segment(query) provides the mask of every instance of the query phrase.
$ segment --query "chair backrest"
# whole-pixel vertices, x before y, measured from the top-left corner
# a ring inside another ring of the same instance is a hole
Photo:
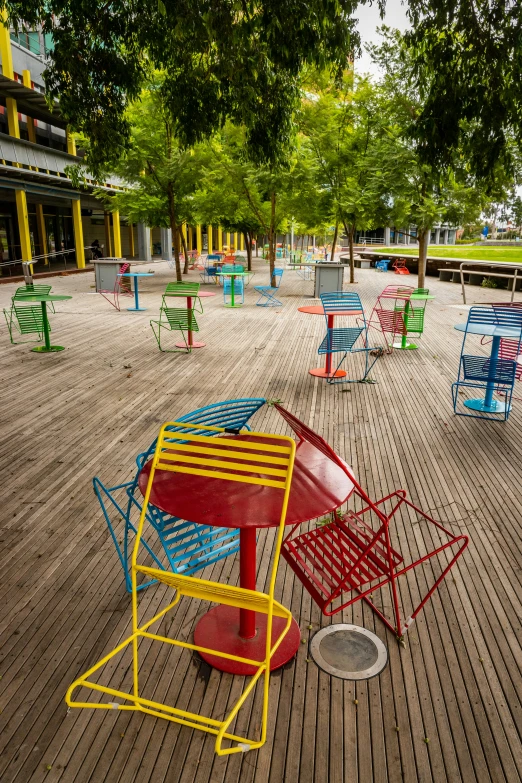
[[[283,268],[274,268],[273,276],[275,279],[276,283],[275,288],[279,288],[283,274],[284,271]]]
[[[324,293],[320,295],[325,315],[334,314],[338,312],[355,311],[360,312],[364,314],[362,303],[358,293],[347,291],[337,291]]]
[[[409,286],[395,285],[387,285],[383,291],[379,294],[378,299],[385,298],[400,298],[407,299],[413,292],[415,288]]]
[[[232,264],[224,264],[222,267],[221,271],[229,273],[234,272],[238,273],[244,271],[244,267],[240,265]]]
[[[220,261],[221,259],[221,255],[213,253],[214,254],[211,254],[207,255],[207,261]]]
[[[476,306],[469,309],[467,324],[484,324],[500,326],[517,330],[522,330],[522,309],[497,306],[493,307],[481,306]]]
[[[195,297],[199,294],[200,283],[176,282],[172,282],[167,284],[163,297]]]
[[[43,317],[41,305],[17,304],[13,302],[13,310],[15,314],[19,329],[21,334],[43,333]]]
[[[427,295],[425,296],[429,295],[429,289],[425,288],[417,288],[412,291],[412,294]]]
[[[132,555],[132,568],[136,569],[140,541],[156,470],[166,471],[201,477],[218,482],[225,481],[273,488],[281,491],[281,509],[268,593],[273,600],[278,563],[290,491],[295,455],[295,441],[286,436],[255,432],[232,439],[220,436],[226,431],[222,428],[211,428],[206,425],[199,426],[189,422],[185,423],[177,421],[164,424],[158,436]],[[213,429],[213,435],[199,434],[208,429]],[[270,638],[266,644],[269,649]]]
[[[189,330],[194,331],[200,331],[193,310],[177,308],[162,307],[161,310],[165,315],[172,330],[179,330],[184,332]]]
[[[29,294],[42,295],[46,295],[50,293],[52,286],[43,284],[29,284],[17,288],[13,297],[13,301],[22,300]]]
[[[130,265],[127,261],[120,266],[119,273],[117,274],[121,275],[125,274],[125,271],[126,273],[130,266]]]

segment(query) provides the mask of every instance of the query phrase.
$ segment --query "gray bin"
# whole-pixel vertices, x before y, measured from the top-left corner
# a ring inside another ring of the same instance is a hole
[[[343,290],[343,278],[344,268],[350,265],[334,263],[315,264],[315,282],[314,297],[319,298],[321,294]]]
[[[126,260],[123,258],[104,258],[100,259],[92,260],[95,267],[95,277],[96,291],[113,291],[116,283],[118,273],[121,266]]]

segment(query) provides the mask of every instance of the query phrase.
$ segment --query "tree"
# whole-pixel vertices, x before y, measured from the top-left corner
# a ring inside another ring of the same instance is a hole
[[[241,230],[245,235],[250,264],[253,237],[261,232],[268,236],[270,269],[271,277],[274,273],[276,254],[276,233],[286,227],[287,211],[284,195],[291,183],[294,170],[295,157],[289,154],[284,166],[273,163],[255,165],[245,156],[245,129],[228,123],[220,134],[215,137],[209,145],[212,152],[199,190],[194,197],[194,205],[200,220],[218,223],[233,230]]]
[[[445,165],[427,162],[426,142],[417,132],[418,122],[423,123],[424,100],[417,90],[414,58],[400,33],[384,27],[382,45],[369,47],[372,55],[384,71],[381,95],[386,96],[380,108],[388,125],[387,142],[383,150],[382,169],[387,171],[387,181],[393,181],[391,192],[391,215],[397,224],[414,224],[417,228],[417,239],[419,246],[418,287],[424,287],[428,244],[432,228],[439,223],[446,222],[453,226],[476,220],[488,205],[492,191],[504,193],[507,183],[513,182],[505,170],[498,162],[491,170],[487,182],[474,175],[462,150],[457,149]]]
[[[350,255],[350,282],[354,283],[354,239],[356,228],[371,228],[386,223],[389,207],[387,195],[391,187],[391,179],[386,177],[387,170],[382,167],[382,151],[387,131],[382,114],[383,97],[379,88],[367,79],[357,79],[354,84],[353,74],[347,70],[340,85],[331,84],[322,74],[314,75],[313,82],[308,84],[299,118],[299,126],[304,137],[302,149],[301,165],[308,169],[316,187],[314,200],[316,208],[329,225],[343,226],[349,241]]]
[[[53,34],[54,47],[44,78],[50,98],[59,100],[62,113],[76,131],[84,132],[91,140],[89,168],[96,174],[100,166],[116,163],[131,137],[127,107],[139,97],[144,76],[152,67],[165,72],[164,96],[173,121],[173,131],[182,146],[190,147],[224,125],[227,117],[245,127],[248,152],[254,162],[273,163],[284,160],[284,149],[292,135],[292,111],[299,98],[298,79],[304,64],[313,63],[339,71],[360,42],[351,15],[359,0],[317,0],[277,2],[270,0],[130,0],[113,4],[103,0],[5,0],[8,22],[19,28],[23,20],[30,24],[42,23],[44,32]]]
[[[182,148],[174,133],[174,126],[169,109],[164,100],[164,75],[157,73],[148,85],[143,88],[140,97],[128,110],[130,134],[128,147],[116,166],[116,171],[129,186],[128,190],[112,195],[103,190],[98,192],[109,210],[121,210],[133,222],[143,222],[149,225],[171,228],[172,233],[177,280],[182,281],[180,247],[182,223],[191,219],[192,199],[205,160],[208,153],[204,145],[197,145],[194,150]]]

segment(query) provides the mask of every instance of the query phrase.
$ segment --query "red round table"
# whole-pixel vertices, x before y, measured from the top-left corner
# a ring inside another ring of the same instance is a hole
[[[258,528],[278,527],[282,502],[281,491],[276,488],[159,470],[155,473],[150,502],[168,514],[197,523],[240,530],[240,587],[256,590],[256,532]],[[311,444],[303,441],[297,445],[286,523],[292,525],[322,516],[338,508],[352,493],[353,485],[346,473]],[[194,631],[194,643],[202,647],[208,647],[239,656],[259,660],[264,659],[267,615],[224,605],[220,605],[213,608],[200,619]],[[301,632],[294,619],[290,629],[272,658],[271,669],[279,668],[294,656],[300,644]],[[212,666],[226,672],[246,675],[255,673],[255,667],[235,661],[201,653],[202,657]],[[139,476],[139,489],[145,494],[151,463],[147,462]],[[274,616],[272,633],[275,640],[283,628],[286,620]],[[241,440],[248,440],[248,436],[240,435]]]
[[[309,370],[310,374],[316,377],[324,378],[335,377],[345,377],[347,373],[343,370],[338,370],[332,373],[332,353],[326,353],[325,365],[324,368],[317,368]],[[334,328],[334,320],[335,316],[356,316],[362,314],[363,310],[341,310],[333,312],[329,312],[327,318],[327,329]],[[309,314],[326,316],[322,305],[320,306],[307,306],[299,307],[297,311]]]
[[[187,334],[187,341],[190,348],[201,348],[206,346],[206,343],[199,341],[193,341],[193,333],[190,329]],[[216,295],[211,292],[203,291],[199,291],[196,298],[203,298],[212,297]],[[192,312],[192,301],[193,297],[186,297],[187,301],[187,309]],[[180,348],[186,348],[186,344],[182,341],[178,341],[175,345]]]

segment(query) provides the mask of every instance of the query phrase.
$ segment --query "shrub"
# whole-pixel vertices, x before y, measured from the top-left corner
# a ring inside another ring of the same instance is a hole
[[[491,288],[493,289],[498,287],[496,281],[490,278],[484,278],[481,284],[481,286],[487,288]]]

